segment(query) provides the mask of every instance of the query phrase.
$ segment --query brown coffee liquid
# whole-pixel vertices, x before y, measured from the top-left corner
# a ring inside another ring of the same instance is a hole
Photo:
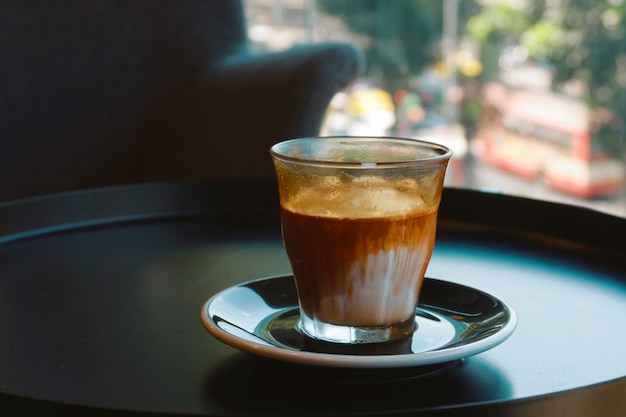
[[[302,309],[307,316],[332,324],[354,326],[377,326],[405,321],[414,315],[422,279],[433,249],[435,241],[437,215],[435,207],[415,209],[408,214],[360,218],[340,215],[321,215],[299,214],[283,207],[281,212],[283,237],[287,253],[292,267]]]

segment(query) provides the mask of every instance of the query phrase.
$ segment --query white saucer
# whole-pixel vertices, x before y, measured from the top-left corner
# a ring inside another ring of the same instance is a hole
[[[355,368],[387,368],[410,367],[446,363],[474,355],[492,348],[506,340],[516,327],[517,319],[516,313],[506,302],[482,291],[450,282],[428,278],[424,282],[416,315],[417,328],[412,336],[398,341],[385,343],[350,345],[330,343],[314,340],[302,334],[298,328],[299,313],[296,289],[291,275],[286,275],[256,280],[229,288],[215,295],[204,304],[200,317],[203,325],[209,333],[224,343],[246,352],[265,357],[294,363],[330,367]]]

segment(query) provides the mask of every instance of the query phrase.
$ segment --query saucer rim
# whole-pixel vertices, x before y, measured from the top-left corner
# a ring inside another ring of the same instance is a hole
[[[290,273],[251,280],[225,288],[212,296],[204,303],[200,312],[200,319],[205,330],[219,341],[239,350],[271,359],[303,365],[311,365],[335,368],[398,368],[415,367],[445,363],[463,359],[483,352],[493,348],[505,341],[511,336],[517,326],[518,317],[512,306],[502,299],[488,292],[469,286],[436,278],[427,277],[423,279],[431,281],[440,281],[487,295],[502,305],[502,308],[508,312],[508,319],[504,325],[494,333],[482,339],[471,342],[467,344],[441,348],[422,352],[390,355],[355,355],[317,352],[289,349],[271,342],[249,332],[245,333],[258,338],[258,343],[244,339],[220,327],[208,314],[209,307],[225,292],[257,282],[292,277]]]

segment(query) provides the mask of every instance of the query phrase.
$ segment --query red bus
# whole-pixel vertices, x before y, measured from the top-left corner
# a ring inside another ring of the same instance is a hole
[[[593,113],[579,101],[544,92],[510,90],[500,84],[488,84],[483,92],[487,110],[486,115],[475,139],[478,158],[483,162],[531,180],[542,180],[553,189],[583,198],[614,194],[620,191],[625,182],[624,164],[609,153],[599,149],[592,137],[593,126],[609,122],[612,116],[606,111]]]

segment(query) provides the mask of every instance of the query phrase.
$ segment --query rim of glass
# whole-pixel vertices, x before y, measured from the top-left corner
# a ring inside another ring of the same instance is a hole
[[[443,161],[449,159],[452,155],[451,149],[441,144],[424,140],[418,139],[382,136],[378,137],[374,136],[321,136],[319,137],[307,137],[290,139],[276,143],[270,149],[271,156],[279,160],[296,163],[317,164],[327,166],[355,167],[362,168],[366,167],[373,168],[391,167],[391,166],[434,163]],[[322,159],[311,159],[286,155],[277,151],[279,146],[291,143],[302,142],[321,141],[350,141],[367,143],[385,141],[392,141],[398,143],[416,145],[429,149],[440,151],[441,154],[415,159],[408,159],[384,162],[357,162],[337,161]]]

